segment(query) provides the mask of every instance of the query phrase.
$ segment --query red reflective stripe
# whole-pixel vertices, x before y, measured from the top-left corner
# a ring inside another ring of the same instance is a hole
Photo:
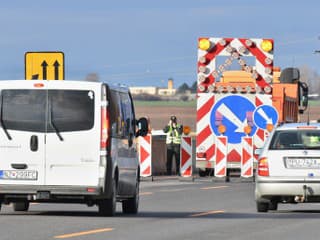
[[[108,113],[106,107],[101,107],[101,131],[100,144],[100,148],[104,148],[103,149],[107,147],[108,135],[109,122],[109,118]]]
[[[208,124],[207,127],[197,135],[197,140],[196,138],[197,144],[197,146],[200,146],[204,140],[210,136],[211,134],[211,130]]]
[[[265,61],[265,59],[268,57],[255,45],[251,46],[253,47],[248,47],[248,49],[252,54],[252,55],[256,57],[256,60],[260,62],[264,67],[273,67],[273,63],[270,65],[266,64]],[[261,79],[257,81],[257,84],[261,87],[270,86],[269,84],[264,81],[266,80],[262,78],[261,74],[259,74]],[[245,39],[239,39],[240,42],[245,46],[246,46],[245,41],[247,40]],[[267,39],[270,40],[273,44],[273,40],[271,39]]]
[[[212,60],[221,52],[228,46],[233,39],[234,38],[225,38],[226,42],[226,45],[223,46],[218,43],[214,46],[212,50],[210,50],[205,56],[207,60],[208,58],[208,61],[211,61]]]
[[[199,122],[202,118],[208,114],[212,107],[214,103],[214,97],[211,97],[208,101],[197,110],[197,122]]]
[[[226,41],[226,45],[222,46],[219,42],[215,44],[212,49],[210,49],[208,53],[203,56],[207,59],[206,63],[202,63],[198,62],[198,74],[199,72],[199,67],[202,66],[206,66],[222,52],[230,43],[233,39],[231,38],[225,38],[224,40]],[[213,75],[211,73],[208,77],[209,81],[206,83],[202,85],[207,86],[214,83],[215,81],[215,79]],[[199,38],[199,42],[202,39],[210,39],[208,38]],[[200,92],[199,89],[198,92]]]

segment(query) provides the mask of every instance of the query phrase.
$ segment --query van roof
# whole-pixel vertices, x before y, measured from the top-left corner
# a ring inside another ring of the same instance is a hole
[[[61,81],[55,81],[55,83],[60,85],[61,84],[72,84],[81,85],[85,84],[94,85],[99,85],[104,84],[108,86],[111,90],[122,92],[129,92],[129,88],[127,86],[118,84],[111,84],[105,81],[97,82],[81,80],[65,80]],[[5,86],[9,86],[11,82],[15,85],[15,87],[19,86],[19,83],[23,84],[26,83],[26,80],[4,80],[0,80],[0,86],[1,84],[1,83],[7,85]],[[35,82],[40,83],[41,81],[44,82],[51,82],[55,80],[27,80],[29,82]]]
[[[129,92],[129,87],[125,85],[117,84],[110,84],[106,82],[102,82],[102,83],[107,85],[109,88],[109,89],[121,92],[127,92],[125,93]]]

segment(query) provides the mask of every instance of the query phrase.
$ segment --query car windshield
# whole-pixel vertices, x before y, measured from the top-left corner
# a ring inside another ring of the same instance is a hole
[[[314,129],[302,130],[298,129],[300,130],[286,130],[276,131],[273,136],[269,149],[272,150],[279,150],[300,149],[320,149],[320,131]]]

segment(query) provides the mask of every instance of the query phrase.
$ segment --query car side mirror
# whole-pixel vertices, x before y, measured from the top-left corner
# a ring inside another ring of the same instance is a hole
[[[307,109],[308,105],[308,85],[304,82],[300,82],[300,81],[298,82],[299,86],[299,113],[302,113]]]
[[[137,137],[140,136],[144,137],[145,136],[148,134],[148,130],[149,126],[148,127],[148,122],[147,118],[143,117],[141,118],[137,121],[137,130],[138,128],[136,135]]]

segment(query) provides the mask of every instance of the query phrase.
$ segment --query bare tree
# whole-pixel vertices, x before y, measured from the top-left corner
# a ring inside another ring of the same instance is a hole
[[[315,93],[319,93],[320,91],[320,78],[318,74],[308,66],[306,65],[299,67],[300,71],[300,81],[305,82],[308,84],[310,94]]]
[[[88,81],[95,82],[99,82],[99,77],[97,73],[90,73],[86,76],[85,80]]]

